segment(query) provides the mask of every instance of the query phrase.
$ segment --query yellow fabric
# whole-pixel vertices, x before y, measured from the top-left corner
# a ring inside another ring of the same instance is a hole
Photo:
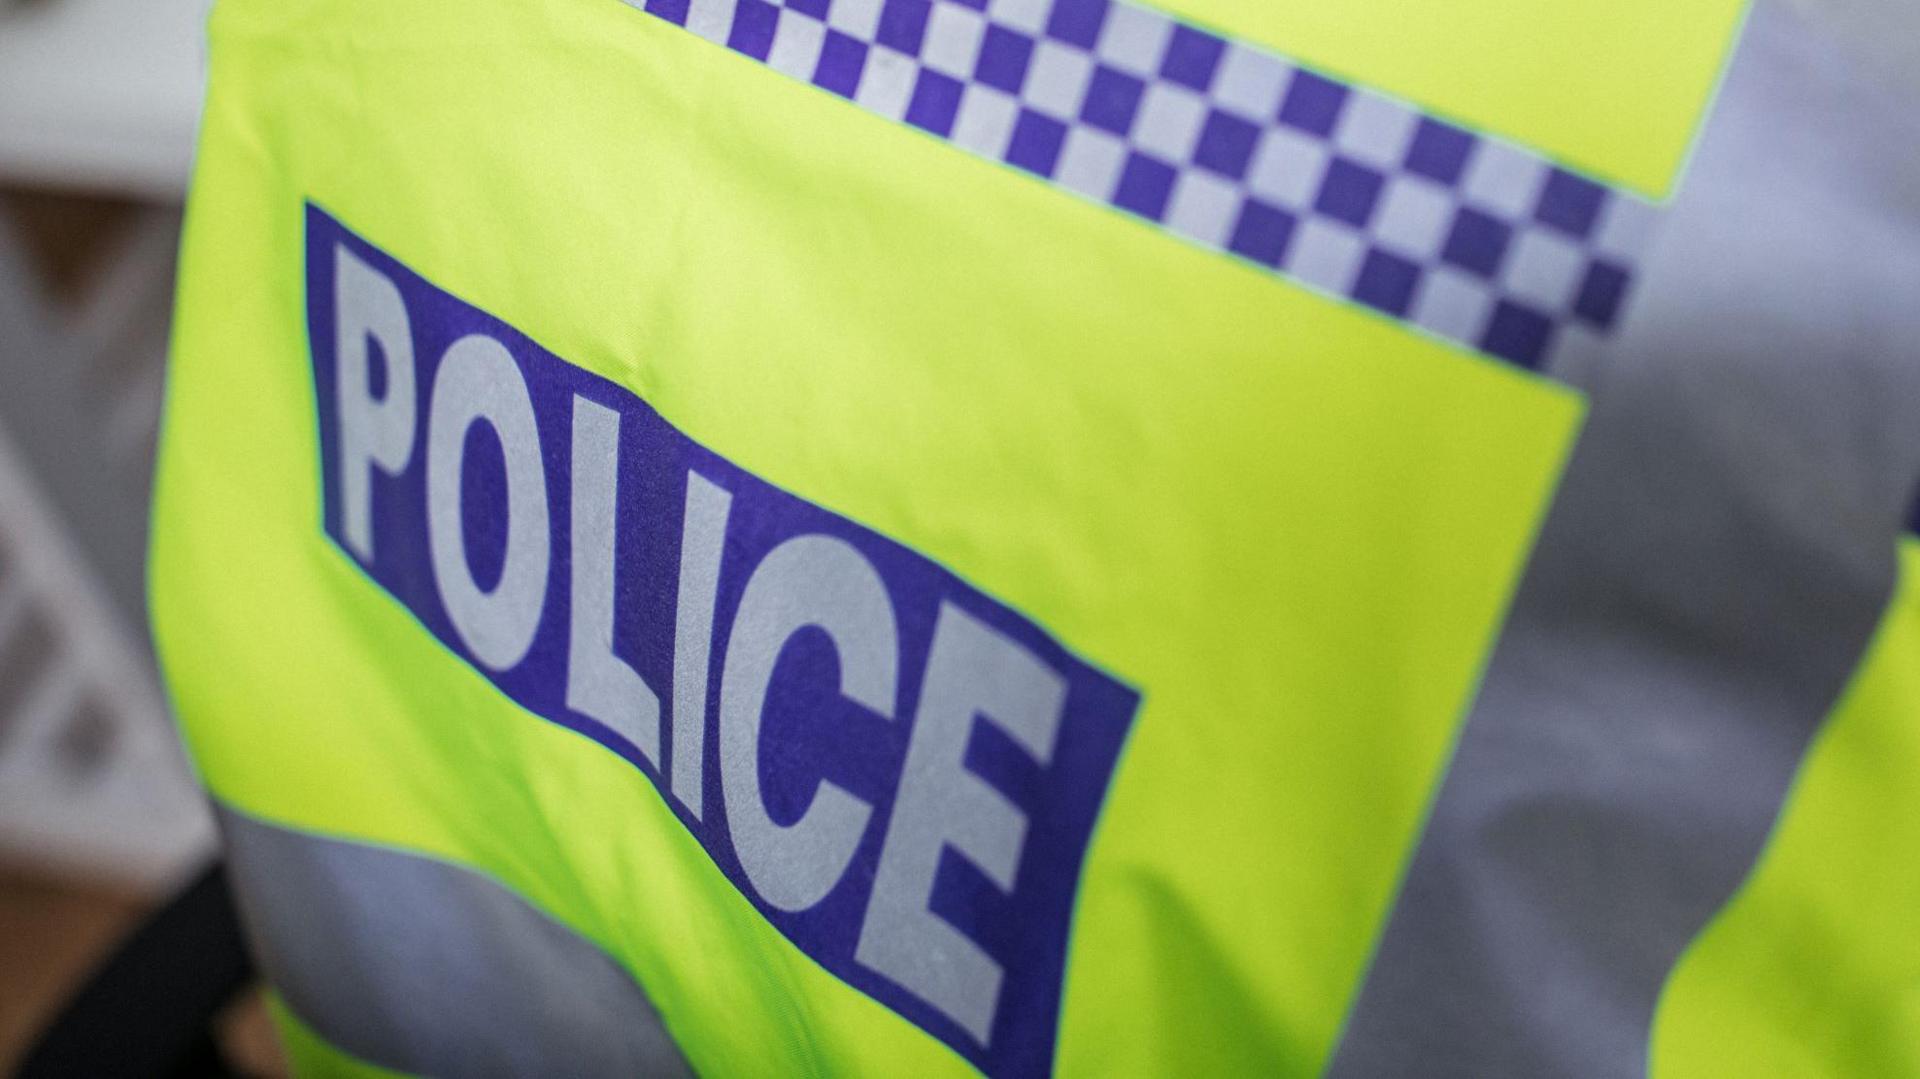
[[[1066,1074],[1317,1070],[1331,1047],[1584,406],[1570,390],[1452,348],[955,151],[610,0],[481,6],[363,0],[230,1],[215,12],[211,90],[189,223],[159,484],[152,580],[156,634],[186,735],[214,793],[244,811],[305,829],[388,843],[483,869],[604,948],[638,977],[698,1069],[719,1074],[816,1071],[956,1072],[961,1058],[797,952],[719,873],[638,772],[591,742],[521,711],[442,647],[323,536],[303,295],[301,210],[308,198],[445,289],[512,323],[564,358],[627,386],[694,438],[755,473],[929,555],[1142,691],[1144,701],[1094,839],[1075,917],[1056,1065]],[[1234,32],[1294,33],[1248,4],[1194,12]],[[1638,175],[1630,153],[1601,171]]]
[[[1911,930],[1920,892],[1920,723],[1920,540],[1903,543],[1899,589],[1869,654],[1840,705],[1817,737],[1762,860],[1740,893],[1682,957],[1662,997],[1651,1047],[1651,1072],[1657,1076],[1907,1076],[1920,1074],[1920,938]]]
[[[1654,199],[1664,199],[1675,189],[1745,16],[1749,0],[1696,0],[1682,5],[1655,0],[1579,0],[1550,4],[1518,4],[1508,0],[1403,0],[1388,7],[1360,8],[1338,3],[1273,3],[1260,0],[1168,0],[1165,6],[1180,14],[1265,43],[1332,74],[1399,95],[1475,128],[1502,135]]]

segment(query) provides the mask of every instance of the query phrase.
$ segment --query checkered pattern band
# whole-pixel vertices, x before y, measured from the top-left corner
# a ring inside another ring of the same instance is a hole
[[[1246,260],[1315,289],[1520,366],[1537,369],[1571,327],[1602,333],[1613,324],[1656,210],[1644,200],[1575,174],[1509,142],[1461,128],[1378,92],[1347,84],[1273,54],[1121,0],[626,0],[647,12],[883,116],[1156,224],[1187,241]]]

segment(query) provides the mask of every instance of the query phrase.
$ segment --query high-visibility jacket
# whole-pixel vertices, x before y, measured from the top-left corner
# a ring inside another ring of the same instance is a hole
[[[607,0],[225,0],[211,18],[211,81],[186,232],[150,574],[156,637],[183,731],[218,809],[243,907],[296,1062],[315,1073],[711,1074],[1896,1075],[1920,1065],[1920,538],[1920,93],[1901,4],[1857,24],[1820,1],[1418,0],[1379,6],[1210,0]]]

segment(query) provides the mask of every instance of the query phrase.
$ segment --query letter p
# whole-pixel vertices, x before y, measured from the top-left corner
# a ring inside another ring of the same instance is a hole
[[[401,474],[411,458],[416,424],[416,375],[409,316],[402,296],[393,282],[342,245],[335,245],[335,373],[342,533],[348,548],[364,562],[373,558],[371,469],[376,465],[389,475]],[[373,395],[369,342],[378,342],[384,366],[384,392],[377,398]]]

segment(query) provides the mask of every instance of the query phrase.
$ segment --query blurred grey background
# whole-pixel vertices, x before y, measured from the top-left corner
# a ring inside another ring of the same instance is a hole
[[[170,725],[146,633],[143,567],[153,452],[161,399],[176,247],[203,81],[205,0],[0,0],[0,1075],[100,954],[151,906],[212,855],[211,825]]]

